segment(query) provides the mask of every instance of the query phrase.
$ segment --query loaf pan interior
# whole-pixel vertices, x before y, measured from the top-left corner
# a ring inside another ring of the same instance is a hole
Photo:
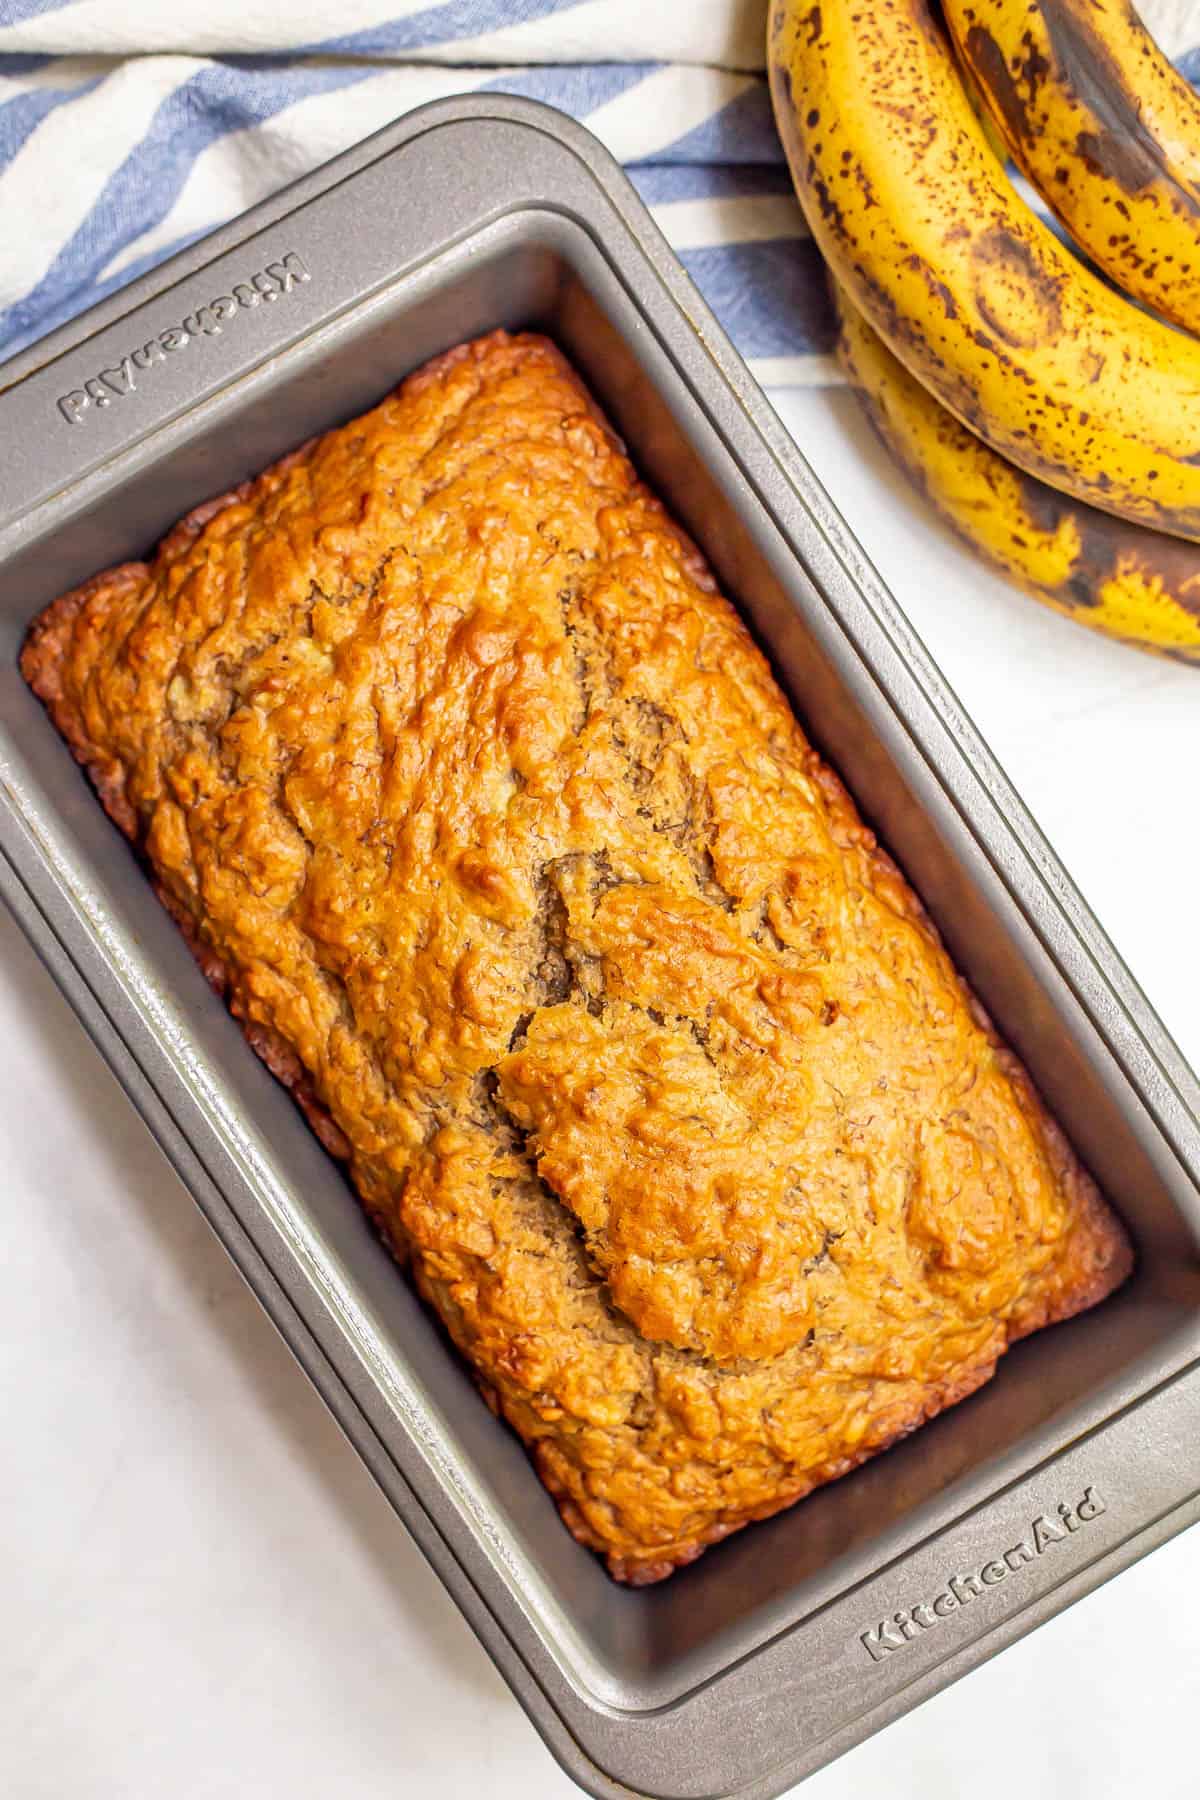
[[[599,246],[567,218],[536,212],[492,223],[462,256],[437,264],[280,358],[267,379],[233,390],[173,439],[170,453],[74,512],[61,508],[53,530],[0,572],[0,722],[13,742],[38,822],[130,944],[132,973],[183,1011],[198,1060],[213,1073],[232,1116],[251,1122],[278,1178],[299,1202],[321,1253],[406,1373],[438,1446],[465,1487],[482,1496],[514,1581],[525,1589],[562,1661],[613,1703],[661,1705],[806,1614],[1129,1399],[1154,1375],[1200,1352],[1196,1193],[1104,1046],[1103,1021],[1086,1018],[957,808],[908,738],[886,695],[860,662],[663,347],[643,326],[624,283]],[[1139,1262],[1128,1288],[1090,1315],[1015,1348],[990,1387],[882,1457],[771,1522],[745,1530],[664,1585],[634,1593],[611,1584],[595,1557],[573,1545],[514,1438],[492,1418],[428,1315],[369,1232],[347,1186],[209,992],[145,881],[19,677],[15,661],[27,621],[60,591],[104,566],[142,553],[187,508],[243,478],[310,434],[353,416],[429,355],[496,325],[545,329],[569,353],[624,436],[639,467],[697,539],[767,650],[810,735],[831,758],[938,921],[958,959],[1135,1237]],[[798,512],[783,521],[802,545],[807,523]]]

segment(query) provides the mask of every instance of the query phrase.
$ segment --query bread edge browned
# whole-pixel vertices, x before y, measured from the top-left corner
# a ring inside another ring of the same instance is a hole
[[[139,842],[137,817],[124,792],[124,773],[88,738],[81,713],[65,697],[58,672],[65,640],[79,611],[98,590],[139,582],[147,576],[151,563],[131,561],[101,572],[51,603],[33,619],[20,655],[20,670],[95,788],[104,809],[137,854],[157,896],[174,919],[209,985],[230,1007],[252,1049],[290,1093],[326,1150],[338,1160],[348,1160],[349,1146],[290,1046],[277,1034],[240,1017],[223,960],[199,938],[193,921],[157,881]],[[1122,1284],[1134,1266],[1128,1234],[1045,1105],[1021,1060],[1006,1046],[968,982],[955,967],[955,976],[1027,1109],[1037,1118],[1072,1206],[1073,1231],[1083,1234],[1092,1251],[1090,1279],[1063,1293],[1040,1295],[1010,1322],[1006,1345],[1093,1307]],[[745,1525],[773,1516],[891,1447],[937,1415],[979,1390],[996,1371],[998,1356],[954,1373],[927,1393],[924,1404],[900,1429],[810,1472],[765,1505],[723,1522],[663,1555],[634,1558],[613,1553],[593,1533],[557,1479],[542,1443],[525,1445],[568,1530],[579,1543],[604,1555],[613,1579],[636,1587],[666,1578]],[[225,508],[249,499],[257,487],[279,477],[311,447],[311,438],[252,478],[192,509],[166,534],[154,554],[157,558],[185,547]],[[872,863],[879,874],[900,881],[908,913],[941,949],[941,936],[920,899],[888,853],[869,834]],[[858,820],[857,809],[842,780],[826,762],[820,766],[826,803]],[[474,344],[458,346],[417,370],[407,381],[424,386],[477,348]],[[689,559],[712,582],[700,552],[680,530],[679,535]],[[496,1403],[479,1371],[465,1364],[494,1412]],[[581,385],[594,416],[610,429]],[[385,1237],[385,1245],[394,1256],[398,1248]]]

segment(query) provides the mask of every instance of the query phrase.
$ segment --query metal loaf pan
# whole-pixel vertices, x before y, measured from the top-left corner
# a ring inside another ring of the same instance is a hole
[[[545,108],[488,95],[416,112],[132,286],[0,370],[0,883],[6,898],[193,1194],[564,1766],[595,1795],[772,1797],[1178,1530],[1200,1511],[1200,1145],[1196,1082],[620,173],[585,131]],[[499,324],[547,329],[583,371],[646,475],[698,539],[770,654],[803,719],[925,899],[956,955],[1136,1237],[1139,1269],[1127,1288],[1092,1314],[1019,1345],[987,1389],[884,1456],[769,1523],[749,1528],[659,1588],[624,1591],[561,1528],[517,1441],[491,1417],[429,1317],[371,1235],[342,1177],[226,1016],[19,675],[15,661],[26,622],[49,599],[102,566],[143,553],[175,518],[308,436],[363,409],[431,353]]]

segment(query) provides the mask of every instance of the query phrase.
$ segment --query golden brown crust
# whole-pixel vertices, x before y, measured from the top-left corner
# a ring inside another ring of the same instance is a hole
[[[659,1579],[724,1536],[842,1474],[986,1381],[1009,1341],[1102,1298],[1129,1269],[1126,1237],[948,960],[919,903],[798,728],[759,654],[694,550],[646,490],[564,360],[543,339],[496,334],[438,358],[378,407],[183,520],[151,560],[99,575],[34,621],[21,664],[250,1039],[351,1174],[373,1218],[476,1371],[487,1399],[525,1438],[570,1530],[630,1583]]]

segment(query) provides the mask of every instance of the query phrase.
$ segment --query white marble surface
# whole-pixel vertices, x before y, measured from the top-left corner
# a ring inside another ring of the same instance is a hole
[[[0,1165],[5,1170],[0,1266],[0,1383],[5,1431],[0,1478],[0,1792],[9,1800],[187,1800],[381,1800],[424,1795],[563,1800],[576,1791],[554,1764],[252,1299],[14,927],[0,918]],[[986,577],[907,500],[843,394],[810,393],[790,399],[785,415],[1187,1054],[1200,1062],[1200,970],[1194,924],[1200,875],[1195,788],[1200,756],[1200,674],[1097,642]],[[1194,1707],[1200,1680],[1200,1531],[1186,1535],[809,1782],[805,1799],[984,1800],[1195,1796]]]

